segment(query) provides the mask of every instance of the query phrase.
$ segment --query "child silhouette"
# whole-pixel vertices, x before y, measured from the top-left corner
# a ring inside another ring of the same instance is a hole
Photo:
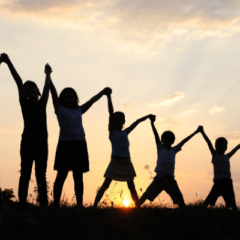
[[[112,181],[112,180],[121,181],[126,181],[129,189],[131,193],[131,196],[137,207],[139,207],[139,202],[138,197],[133,180],[136,175],[134,168],[131,161],[129,149],[129,143],[128,136],[133,129],[141,122],[151,117],[153,115],[148,115],[135,121],[134,123],[124,130],[123,129],[125,122],[125,114],[121,112],[114,112],[110,93],[108,96],[108,107],[110,116],[109,121],[109,138],[111,142],[112,146],[112,151],[111,160],[109,165],[104,175],[105,180],[98,192],[95,199],[94,204],[96,208],[104,193],[109,187]]]
[[[154,179],[140,199],[139,201],[141,206],[147,199],[152,201],[164,190],[169,194],[172,199],[174,204],[178,204],[180,206],[185,206],[184,200],[182,194],[174,177],[175,163],[175,156],[181,149],[184,144],[200,131],[200,127],[192,134],[183,140],[177,145],[175,147],[171,147],[175,140],[175,135],[170,131],[166,131],[161,135],[161,142],[159,136],[154,124],[155,120],[155,116],[151,118],[151,123],[152,129],[154,134],[157,147],[158,156],[157,165],[155,169],[156,175]]]
[[[60,134],[56,154],[55,160],[54,169],[58,171],[54,185],[54,205],[59,207],[59,203],[62,191],[63,185],[67,176],[69,171],[72,170],[73,174],[76,199],[77,199],[77,205],[82,208],[83,192],[83,173],[89,172],[89,163],[87,145],[85,136],[85,132],[82,123],[82,115],[88,111],[92,105],[100,99],[104,95],[111,93],[112,90],[110,88],[106,88],[92,98],[81,106],[79,106],[79,100],[76,91],[72,88],[66,88],[61,92],[59,98],[55,88],[52,82],[50,88],[52,96],[54,108],[56,113],[60,128]]]
[[[227,154],[224,153],[227,149],[227,145],[228,143],[226,139],[222,137],[216,139],[215,144],[215,150],[211,142],[204,131],[203,127],[201,127],[201,132],[204,138],[207,143],[209,148],[212,155],[212,162],[214,170],[214,180],[213,178],[214,183],[212,188],[209,194],[203,203],[204,207],[209,205],[214,206],[219,196],[222,196],[228,208],[236,209],[236,204],[234,191],[231,177],[230,166],[230,159],[236,152],[240,148],[240,144],[235,147],[232,151]]]
[[[26,204],[29,182],[31,175],[33,161],[35,160],[35,170],[38,189],[40,206],[44,206],[48,204],[47,196],[46,175],[48,152],[48,135],[47,131],[46,108],[49,94],[51,67],[46,63],[45,69],[46,79],[42,96],[35,82],[27,81],[23,84],[22,80],[14,67],[7,54],[3,53],[0,58],[0,63],[2,62],[6,63],[18,87],[19,99],[24,122],[24,128],[22,137],[20,153],[21,157],[21,176],[20,176],[18,193],[19,199],[19,203],[22,207]]]

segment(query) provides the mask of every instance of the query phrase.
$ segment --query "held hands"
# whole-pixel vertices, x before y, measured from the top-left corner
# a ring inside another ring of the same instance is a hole
[[[103,92],[102,90],[103,95],[107,95],[108,96],[112,94],[112,89],[108,87],[107,87],[103,89]]]
[[[7,54],[3,53],[0,55],[0,64],[3,62],[8,63],[10,60]]]
[[[196,133],[197,133],[201,132],[202,134],[203,130],[203,126],[198,126],[198,129],[197,127]]]
[[[156,118],[156,115],[153,115],[151,114],[150,113],[149,118],[152,123],[155,122]]]
[[[51,66],[47,63],[45,66],[45,71],[44,71],[46,75],[50,75],[52,71],[52,70]]]

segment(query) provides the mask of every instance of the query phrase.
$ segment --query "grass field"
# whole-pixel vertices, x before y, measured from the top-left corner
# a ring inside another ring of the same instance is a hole
[[[15,201],[8,204],[8,210],[4,211],[0,213],[0,240],[11,239],[72,239],[100,239],[98,240],[107,239],[168,239],[222,239],[226,240],[235,239],[240,239],[240,211],[233,211],[220,206],[216,208],[202,208],[199,202],[193,203],[182,209],[178,208],[173,209],[164,207],[145,207],[140,209],[132,208],[103,208],[95,209],[91,207],[87,207],[83,209],[79,209],[75,206],[69,206],[65,205],[60,208],[56,208],[52,206],[43,208],[32,205],[21,209]]]

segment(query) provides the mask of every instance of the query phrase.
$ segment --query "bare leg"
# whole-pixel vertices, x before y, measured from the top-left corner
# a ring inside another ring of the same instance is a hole
[[[130,181],[127,182],[129,190],[130,190],[131,194],[131,196],[137,207],[140,207],[138,196],[135,188],[135,185],[133,181],[134,180]]]
[[[62,191],[63,185],[68,174],[68,170],[59,170],[57,174],[57,175],[54,185],[54,204],[55,206],[59,206],[59,203]]]
[[[96,196],[94,203],[94,207],[98,207],[97,206],[102,197],[104,193],[109,187],[112,181],[113,180],[109,178],[105,178],[105,180],[103,184],[99,190]]]
[[[83,172],[79,171],[73,170],[73,175],[75,186],[75,192],[77,203],[78,206],[80,207],[84,206],[82,205],[83,195]]]

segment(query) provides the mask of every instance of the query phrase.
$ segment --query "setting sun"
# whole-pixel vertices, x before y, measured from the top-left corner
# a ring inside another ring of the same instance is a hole
[[[123,204],[126,208],[127,207],[130,205],[130,201],[126,199],[124,201],[123,199]]]

